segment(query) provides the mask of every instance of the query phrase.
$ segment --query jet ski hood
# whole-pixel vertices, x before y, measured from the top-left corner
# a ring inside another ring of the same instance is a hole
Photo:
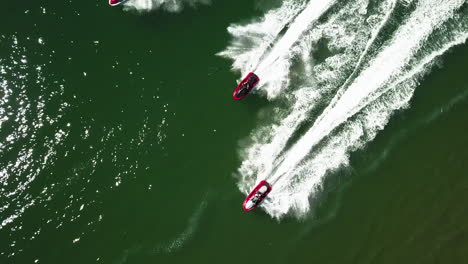
[[[271,192],[272,188],[270,184],[264,180],[262,180],[249,194],[244,201],[243,205],[243,209],[246,211],[250,211],[257,207],[266,197],[270,192]]]
[[[127,1],[128,0],[109,0],[109,5],[114,6],[119,5]]]
[[[233,97],[235,100],[239,100],[245,97],[258,83],[260,79],[259,78],[255,73],[251,72],[238,84],[233,93]]]

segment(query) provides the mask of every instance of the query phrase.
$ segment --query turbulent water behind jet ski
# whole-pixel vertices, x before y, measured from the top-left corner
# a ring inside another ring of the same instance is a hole
[[[260,75],[263,85],[259,89],[270,99],[281,97],[289,102],[289,107],[274,109],[279,117],[272,124],[261,127],[252,133],[252,143],[243,152],[244,161],[239,169],[240,174],[239,189],[246,194],[258,181],[265,179],[273,184],[273,191],[264,204],[265,210],[274,217],[279,218],[290,212],[300,217],[305,215],[310,209],[310,198],[320,186],[326,173],[348,164],[349,153],[361,147],[374,138],[378,131],[383,129],[391,115],[397,110],[407,107],[419,80],[430,70],[435,60],[452,47],[465,42],[468,36],[468,14],[464,0],[378,1],[354,0],[336,3],[329,0],[317,0],[308,2],[285,1],[283,6],[266,14],[260,22],[244,25],[230,26],[228,30],[233,36],[232,44],[219,55],[234,59],[233,68],[243,74],[251,70],[253,64],[270,69],[268,74]],[[303,13],[312,10],[321,10],[307,21],[296,23]],[[241,43],[262,43],[275,39],[274,43],[252,46],[246,46]],[[290,25],[285,34],[278,38],[282,27]],[[261,27],[267,21],[273,22],[275,27]],[[250,37],[251,42],[244,40]]]
[[[184,6],[188,5],[189,6],[194,6],[200,4],[210,4],[212,0],[131,0],[125,3],[125,7],[126,9],[142,11],[149,11],[159,9],[163,9],[167,11],[174,12],[178,12],[182,10]]]

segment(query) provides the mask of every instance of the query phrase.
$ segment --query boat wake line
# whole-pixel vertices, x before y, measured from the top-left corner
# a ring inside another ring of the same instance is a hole
[[[252,133],[252,142],[242,155],[245,159],[239,169],[239,189],[246,194],[261,180],[266,180],[274,186],[269,198],[262,205],[266,212],[277,219],[290,212],[300,217],[308,213],[310,208],[310,198],[320,187],[327,172],[348,165],[350,152],[360,148],[373,139],[379,131],[383,129],[394,112],[408,106],[418,82],[431,68],[435,60],[452,47],[465,42],[468,36],[468,19],[463,8],[464,0],[437,1],[427,0],[405,3],[389,0],[374,6],[363,0],[355,0],[348,3],[312,28],[298,26],[293,23],[284,36],[296,36],[295,40],[289,39],[290,47],[286,48],[278,41],[264,60],[260,61],[259,66],[275,63],[274,56],[286,67],[285,71],[289,72],[291,68],[290,58],[298,55],[311,70],[307,71],[317,85],[300,86],[290,93],[284,95],[291,103],[280,120],[257,130]],[[320,42],[325,42],[331,54],[320,63],[315,63],[312,56],[314,48]],[[264,89],[273,89],[273,93],[267,92],[267,96],[284,96],[278,92],[288,88],[284,81],[280,89],[267,85]],[[303,12],[313,5],[331,4],[331,1],[311,1]],[[287,34],[291,30],[302,32],[298,34]],[[312,123],[306,130],[307,122]],[[238,66],[234,60],[233,68]],[[229,48],[225,52],[234,50]]]
[[[217,55],[235,60],[232,69],[240,71],[243,77],[249,72],[254,72],[260,77],[262,81],[257,89],[261,89],[271,99],[276,98],[283,87],[287,86],[288,80],[287,76],[291,63],[292,54],[289,51],[302,34],[312,26],[337,0],[332,0],[312,1],[308,3],[304,1],[297,1],[287,0],[280,9],[276,10],[270,11],[261,22],[246,26],[233,25],[227,29],[235,38],[228,48]],[[247,42],[254,44],[245,51],[243,44],[246,37],[251,39]],[[287,27],[287,31],[282,36],[281,33]]]
[[[186,6],[195,6],[201,4],[207,5],[211,3],[211,0],[125,0],[124,6],[124,10],[136,11],[143,12],[147,12],[159,9],[162,9],[169,12],[180,12]]]

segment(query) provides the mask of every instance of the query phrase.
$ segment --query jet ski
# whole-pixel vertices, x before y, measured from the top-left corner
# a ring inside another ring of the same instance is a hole
[[[121,4],[127,1],[128,0],[109,0],[109,5],[114,6],[116,6]]]
[[[262,180],[249,194],[246,198],[243,203],[243,209],[246,211],[250,211],[257,207],[265,198],[270,192],[271,192],[272,188],[270,184],[264,180]]]
[[[258,84],[259,80],[260,80],[258,76],[252,72],[250,72],[238,85],[234,91],[233,93],[233,97],[235,100],[239,100],[243,98]]]

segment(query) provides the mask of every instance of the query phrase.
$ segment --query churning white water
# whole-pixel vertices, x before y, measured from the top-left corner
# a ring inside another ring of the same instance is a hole
[[[159,9],[163,9],[167,11],[174,12],[178,12],[182,10],[184,6],[188,5],[189,6],[194,6],[200,4],[209,4],[212,2],[209,0],[130,0],[124,3],[125,9],[130,10],[135,10],[144,12]]]
[[[259,180],[266,179],[273,184],[273,190],[263,207],[273,217],[279,218],[290,212],[301,217],[310,210],[310,199],[320,186],[326,173],[334,169],[347,165],[350,153],[373,139],[378,131],[383,129],[392,113],[407,106],[422,75],[430,69],[434,60],[455,45],[465,42],[468,36],[468,23],[463,0],[375,1],[356,0],[341,4],[326,0],[317,0],[299,4],[291,9],[292,1],[286,1],[283,6],[267,14],[281,16],[282,10],[290,20],[290,26],[283,36],[274,42],[267,56],[259,55],[251,57],[253,62],[261,56],[257,73],[264,71],[270,73],[258,76],[267,84],[262,87],[269,99],[284,97],[291,103],[285,117],[271,125],[260,128],[252,133],[253,143],[245,150],[244,159],[239,170],[240,176],[239,186],[242,192],[248,192]],[[230,47],[219,54],[234,59],[233,68],[244,73],[251,70],[251,66],[239,47],[234,48],[239,38],[236,33],[261,31],[261,22],[242,26],[230,26],[234,39]],[[325,45],[328,55],[317,62],[314,56],[318,48]],[[291,74],[301,75],[302,82],[291,83]],[[303,71],[295,73],[297,61],[305,66]],[[304,17],[309,18],[308,23],[296,22]],[[298,128],[305,126],[305,132],[299,133]],[[246,48],[248,54],[255,50]]]

